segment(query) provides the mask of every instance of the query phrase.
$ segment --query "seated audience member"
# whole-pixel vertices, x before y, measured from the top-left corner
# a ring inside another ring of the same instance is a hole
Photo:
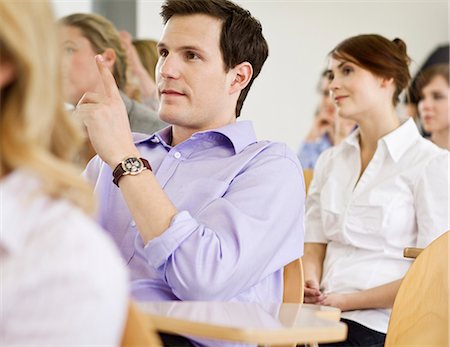
[[[162,15],[165,26],[158,48],[157,82],[160,101],[159,117],[171,125],[152,136],[135,136],[134,144],[126,120],[126,114],[112,77],[100,55],[96,57],[104,82],[106,95],[96,98],[88,96],[82,99],[76,113],[88,127],[90,138],[99,155],[88,166],[85,174],[94,184],[101,203],[99,221],[117,242],[131,270],[133,295],[138,299],[157,300],[179,300],[281,302],[283,294],[283,267],[303,254],[303,226],[305,193],[300,164],[294,153],[284,144],[257,140],[250,121],[236,121],[251,85],[258,75],[268,55],[268,46],[262,34],[261,24],[246,10],[227,0],[167,0],[162,7]]]
[[[340,117],[353,120],[359,127],[339,145],[324,152],[318,160],[307,200],[304,266],[305,274],[305,302],[339,307],[343,312],[342,316],[349,328],[347,341],[333,345],[346,346],[383,346],[392,305],[402,279],[411,262],[403,257],[403,249],[410,246],[424,247],[449,228],[448,151],[444,151],[422,137],[411,118],[401,124],[395,110],[400,92],[407,86],[410,77],[405,43],[399,39],[391,41],[379,35],[360,35],[344,40],[331,51],[329,59],[329,74],[331,96],[337,106]]]
[[[65,112],[61,90],[60,51],[55,23],[47,1],[26,2],[0,1],[1,24],[0,29],[0,194],[1,226],[0,251],[1,293],[0,316],[0,346],[119,346],[126,317],[128,297],[128,282],[125,265],[113,243],[91,219],[89,215],[93,208],[92,190],[70,162],[81,142],[82,137],[78,124]]]
[[[421,73],[423,71],[434,65],[441,64],[449,64],[449,44],[444,44],[446,45],[441,45],[434,49],[419,68],[412,80],[405,96],[403,105],[405,110],[406,116],[413,117],[414,120],[421,133],[423,137],[429,137],[429,135],[422,127],[420,120],[419,113],[417,107],[419,100],[418,90],[416,85],[418,80],[418,77]]]
[[[76,106],[85,92],[98,93],[103,91],[102,82],[94,60],[95,55],[101,54],[104,59],[105,63],[113,74],[118,88],[123,91],[126,84],[126,76],[127,62],[125,52],[121,45],[119,35],[113,24],[105,18],[95,14],[79,13],[64,17],[60,20],[63,51],[63,73],[68,102]],[[132,131],[148,134],[152,134],[166,125],[161,121],[156,113],[143,105],[129,98],[125,93],[121,91],[120,95],[125,105]],[[95,154],[90,150],[87,159],[91,158]]]
[[[418,76],[416,84],[418,99],[418,108],[422,127],[430,135],[429,139],[438,146],[445,149],[450,150],[449,125],[450,121],[449,108],[449,64],[439,64],[432,66],[425,70]]]
[[[333,146],[338,144],[354,129],[355,125],[354,121],[340,118],[337,113],[336,107],[330,97],[328,88],[329,82],[325,72],[321,76],[319,87],[319,91],[321,96],[320,102],[316,112],[312,127],[304,141],[301,143],[298,154],[303,169],[313,169],[318,158],[323,151]]]
[[[130,34],[123,30],[120,34],[120,38],[127,55],[128,66],[127,73],[127,78],[128,82],[126,88],[127,95],[132,98],[141,102],[155,111],[158,111],[159,104],[157,94],[157,87],[155,81],[155,70],[158,57],[157,42],[153,40],[133,40]]]

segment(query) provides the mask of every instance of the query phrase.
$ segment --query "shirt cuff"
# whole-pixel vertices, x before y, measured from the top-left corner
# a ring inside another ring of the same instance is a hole
[[[174,216],[168,229],[167,229],[159,236],[151,240],[144,247],[144,251],[148,264],[157,269],[161,267],[186,238],[194,232],[198,228],[198,224],[196,220],[192,218],[192,217],[188,211],[181,211]]]

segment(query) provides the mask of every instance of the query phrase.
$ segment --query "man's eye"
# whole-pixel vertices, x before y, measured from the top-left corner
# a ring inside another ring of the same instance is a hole
[[[186,58],[189,60],[194,60],[199,59],[199,57],[196,53],[192,52],[187,52],[186,54]]]
[[[71,54],[75,52],[75,49],[71,47],[65,47],[64,50],[65,53]]]
[[[162,57],[166,57],[168,55],[168,51],[166,49],[162,49],[159,51],[159,55]]]

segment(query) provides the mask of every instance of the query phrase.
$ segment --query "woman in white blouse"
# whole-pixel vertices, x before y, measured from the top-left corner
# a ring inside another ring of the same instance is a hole
[[[81,179],[79,171],[68,162],[77,152],[82,139],[80,130],[65,111],[60,86],[59,36],[47,1],[0,1],[1,24],[0,29],[0,265],[1,280],[0,329],[0,346],[116,346],[120,345],[127,310],[128,290],[126,270],[113,244],[85,213],[93,210],[93,198],[89,186]]]
[[[403,247],[425,247],[435,238],[450,228],[448,213],[448,169],[449,153],[421,137],[413,121],[400,122],[395,109],[400,92],[407,86],[410,78],[408,67],[409,60],[404,42],[398,38],[392,41],[378,35],[359,35],[343,41],[332,50],[329,57],[330,92],[342,118],[354,120],[359,127],[339,145],[328,150],[321,155],[317,163],[307,202],[304,266],[305,270],[305,302],[339,307],[343,311],[342,316],[349,328],[348,340],[337,345],[383,346],[391,309],[402,278],[411,263],[402,257]]]
[[[418,107],[421,123],[425,131],[430,134],[430,140],[438,146],[445,149],[450,150],[450,135],[449,94],[450,90],[449,81],[449,64],[438,64],[430,67],[423,71],[417,78],[417,94],[419,97]]]

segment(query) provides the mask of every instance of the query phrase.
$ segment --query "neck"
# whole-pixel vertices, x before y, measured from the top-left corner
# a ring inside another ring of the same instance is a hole
[[[391,132],[400,126],[400,122],[394,108],[393,107],[390,111],[381,113],[378,116],[374,115],[367,115],[366,117],[362,117],[362,121],[359,122],[360,132],[360,141],[361,149],[365,148],[370,149],[376,149],[378,140],[384,136]]]
[[[433,132],[431,136],[431,141],[438,146],[445,149],[450,150],[449,127],[448,129],[448,127],[443,130],[434,132]]]

